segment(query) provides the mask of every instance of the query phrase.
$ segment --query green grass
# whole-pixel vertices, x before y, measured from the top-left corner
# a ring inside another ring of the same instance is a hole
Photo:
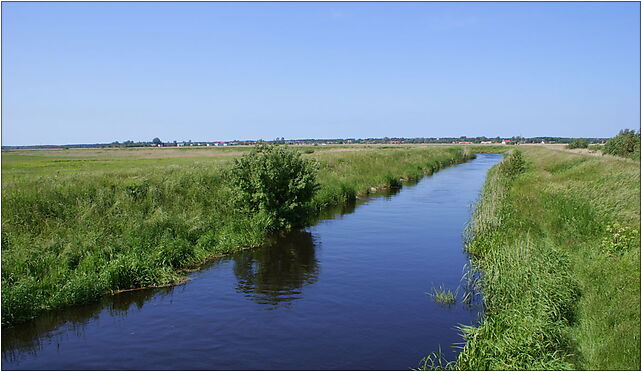
[[[444,288],[441,286],[438,288],[433,288],[433,290],[430,294],[434,300],[437,304],[450,305],[456,303],[456,293],[450,289]]]
[[[453,370],[455,367],[455,362],[447,360],[442,351],[441,347],[439,347],[438,351],[432,353],[426,357],[420,362],[420,366],[418,370],[444,371]]]
[[[455,364],[449,367],[465,370],[546,370],[579,369],[640,370],[640,164],[622,160],[566,153],[533,147],[524,147],[525,167],[517,172],[510,164],[512,155],[490,171],[470,227],[467,249],[473,256],[474,269],[479,271],[486,312],[479,327],[462,327],[466,343]]]
[[[210,257],[262,244],[265,240],[268,222],[263,215],[243,214],[233,206],[231,191],[224,176],[233,158],[248,150],[220,152],[216,149],[200,151],[183,149],[173,152],[152,152],[148,150],[113,150],[95,151],[77,150],[2,152],[2,325],[7,326],[23,322],[45,311],[94,301],[109,292],[140,287],[168,285],[184,278],[184,269],[194,267]],[[321,187],[311,203],[318,212],[368,194],[371,187],[390,187],[400,180],[409,181],[469,158],[471,153],[460,147],[433,146],[363,147],[319,148],[303,156],[317,159],[321,166],[318,177]]]

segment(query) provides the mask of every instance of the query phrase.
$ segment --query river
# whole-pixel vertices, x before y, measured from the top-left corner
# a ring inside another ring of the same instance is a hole
[[[438,305],[429,294],[434,287],[458,288],[468,259],[463,249],[463,231],[481,190],[487,170],[502,159],[500,154],[478,154],[475,160],[444,169],[396,192],[370,197],[322,219],[311,227],[276,237],[263,247],[240,252],[213,262],[203,269],[190,275],[191,280],[176,287],[131,292],[106,297],[99,303],[49,313],[17,327],[2,330],[2,369],[93,370],[100,369],[177,370],[405,370],[418,367],[421,359],[440,347],[449,359],[456,358],[457,344],[463,341],[456,326],[475,324],[481,308],[475,304]]]

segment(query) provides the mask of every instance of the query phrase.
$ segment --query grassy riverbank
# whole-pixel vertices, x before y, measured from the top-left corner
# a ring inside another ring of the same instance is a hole
[[[122,155],[117,150],[97,151],[3,152],[2,213],[2,326],[12,325],[34,317],[43,311],[94,301],[108,292],[148,286],[166,285],[181,280],[186,269],[194,266],[210,257],[261,244],[266,236],[266,221],[259,215],[243,214],[233,207],[231,193],[225,175],[234,157],[242,155],[246,150],[211,149],[198,152],[175,151],[175,155],[163,156],[163,150]],[[432,146],[394,147],[349,147],[325,149],[304,149],[305,156],[317,159],[320,164],[318,179],[321,186],[312,203],[318,212],[368,193],[371,187],[389,187],[399,183],[400,178],[412,180],[448,165],[464,161],[472,155],[461,147]]]
[[[463,370],[501,370],[510,369],[544,370],[575,369],[607,370],[621,369],[640,370],[640,163],[611,158],[596,157],[524,146],[524,167],[511,155],[490,171],[471,225],[472,238],[467,246],[482,280],[478,284],[483,292],[486,311],[482,324],[478,328],[464,327],[466,343],[454,367]]]

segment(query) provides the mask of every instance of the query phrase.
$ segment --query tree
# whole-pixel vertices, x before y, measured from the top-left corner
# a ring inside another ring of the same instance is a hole
[[[152,143],[156,144],[160,144],[163,142],[157,137],[155,137],[152,141]]]
[[[300,152],[281,146],[259,145],[248,154],[236,159],[229,175],[230,184],[234,192],[234,197],[237,207],[247,212],[264,214],[269,220],[270,228],[287,228],[305,225],[310,212],[310,201],[319,187],[316,181],[316,176],[318,165],[315,160],[302,158]]]

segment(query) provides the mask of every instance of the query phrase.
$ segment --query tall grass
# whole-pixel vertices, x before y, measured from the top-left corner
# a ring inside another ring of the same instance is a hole
[[[432,353],[426,357],[420,362],[420,366],[418,370],[446,371],[455,369],[455,362],[447,360],[442,351],[441,347],[439,347],[438,351]]]
[[[39,158],[35,159],[37,171],[29,172],[29,160],[21,159],[19,167],[3,161],[2,205],[2,326],[13,325],[34,317],[43,311],[95,301],[108,292],[141,287],[169,285],[183,279],[183,269],[191,267],[211,257],[263,244],[270,222],[264,214],[245,213],[234,206],[232,192],[224,176],[231,163],[220,159],[192,161],[165,159],[127,160],[120,169],[112,162],[105,166],[100,161],[72,160],[59,163]],[[391,149],[365,149],[361,151],[321,152],[303,155],[317,158],[321,168],[318,177],[321,188],[312,201],[312,207],[318,212],[330,206],[339,205],[368,193],[370,187],[392,187],[391,180],[411,180],[472,157],[460,147],[418,147]],[[74,161],[82,164],[76,168]]]
[[[328,152],[314,157],[321,163],[318,178],[321,188],[313,199],[313,206],[318,210],[322,210],[328,207],[342,204],[355,198],[367,195],[373,187],[379,189],[399,187],[402,183],[415,181],[424,176],[429,175],[445,167],[470,159],[475,157],[468,149],[457,147],[440,147],[405,148],[378,148],[349,152]]]
[[[613,159],[606,159],[534,148],[526,148],[521,162],[519,151],[508,155],[502,163],[490,170],[484,189],[468,230],[467,250],[472,254],[474,267],[480,274],[485,310],[481,325],[461,328],[466,343],[452,368],[466,370],[483,370],[640,369],[640,237],[638,227],[640,223],[640,164]]]

